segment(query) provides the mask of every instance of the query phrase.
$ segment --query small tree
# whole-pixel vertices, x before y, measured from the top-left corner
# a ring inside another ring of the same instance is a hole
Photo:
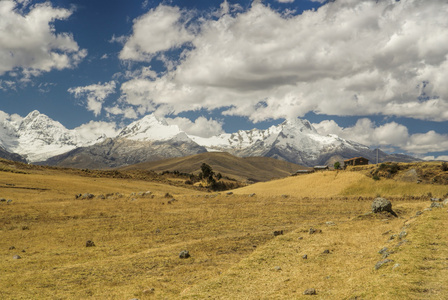
[[[201,166],[201,171],[200,175],[199,175],[201,179],[207,180],[208,183],[211,184],[215,183],[215,179],[213,178],[214,174],[213,170],[212,169],[208,164],[204,163]]]
[[[341,169],[341,165],[339,161],[338,161],[334,163],[334,169],[338,170]]]

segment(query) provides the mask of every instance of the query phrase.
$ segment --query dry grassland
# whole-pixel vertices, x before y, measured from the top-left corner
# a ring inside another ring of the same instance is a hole
[[[405,184],[384,180],[376,182],[357,172],[332,172],[293,177],[266,183],[261,183],[233,191],[233,195],[200,192],[178,187],[137,180],[83,177],[54,169],[22,174],[0,171],[0,198],[14,199],[11,204],[0,203],[0,299],[7,299],[255,299],[301,299],[306,288],[316,288],[319,299],[401,299],[447,299],[448,238],[446,209],[428,211],[414,219],[415,212],[429,206],[428,198],[413,200],[403,195],[421,196],[430,192],[437,197],[448,193],[448,186]],[[384,196],[390,196],[399,218],[362,216],[370,209],[371,200],[379,193]],[[383,246],[394,250],[390,257],[394,262],[374,271],[374,264],[381,259],[379,251]],[[122,193],[123,197],[113,196],[108,199],[75,199],[75,194],[87,192],[95,194]],[[407,230],[407,242],[396,248],[399,238],[388,242],[389,236]],[[132,192],[150,190],[155,198],[131,196]],[[179,252],[185,249],[191,253],[190,259],[178,259]],[[322,233],[309,235],[309,227],[321,229]],[[177,200],[169,204],[164,193],[169,193]],[[85,248],[86,240],[94,240],[96,247]],[[273,237],[274,230],[284,230],[284,235]],[[332,220],[337,226],[325,225]],[[391,270],[395,262],[401,266]],[[17,253],[22,259],[12,259]],[[323,254],[323,250],[330,250],[330,254]],[[309,259],[301,259],[305,253]]]

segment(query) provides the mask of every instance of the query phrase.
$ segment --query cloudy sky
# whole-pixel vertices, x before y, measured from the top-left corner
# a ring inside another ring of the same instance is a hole
[[[179,126],[188,133],[205,136],[242,129],[265,128],[291,118],[307,118],[323,134],[331,133],[391,152],[406,153],[429,158],[448,159],[448,2],[440,0],[264,0],[246,1],[224,0],[169,0],[165,1],[141,0],[54,0],[44,1],[22,0],[0,0],[0,109],[16,119],[36,109],[70,128],[82,127],[109,133],[149,113],[154,113]]]

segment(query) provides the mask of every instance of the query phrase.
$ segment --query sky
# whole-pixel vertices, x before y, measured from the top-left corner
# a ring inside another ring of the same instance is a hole
[[[131,122],[151,113],[191,134],[207,137],[220,133],[257,128],[263,129],[296,117],[308,119],[321,134],[333,134],[393,153],[405,153],[428,159],[448,159],[448,2],[440,0],[256,0],[252,1],[218,0],[161,0],[54,0],[44,1],[22,0],[0,0],[0,110],[4,112],[0,118],[19,119],[36,109],[71,129],[101,131],[110,135]]]

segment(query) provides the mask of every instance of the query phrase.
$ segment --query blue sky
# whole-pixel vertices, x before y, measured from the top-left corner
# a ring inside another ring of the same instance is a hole
[[[53,0],[49,1],[3,0],[0,4],[0,110],[7,114],[24,116],[36,109],[72,129],[87,123],[109,133],[151,112],[173,124],[177,124],[188,133],[205,136],[242,129],[263,128],[280,123],[285,119],[300,117],[309,119],[322,134],[334,134],[391,152],[401,152],[429,158],[448,159],[448,89],[445,82],[448,74],[448,5],[446,1],[388,0],[338,0],[329,2],[314,0],[216,1],[195,1]]]

